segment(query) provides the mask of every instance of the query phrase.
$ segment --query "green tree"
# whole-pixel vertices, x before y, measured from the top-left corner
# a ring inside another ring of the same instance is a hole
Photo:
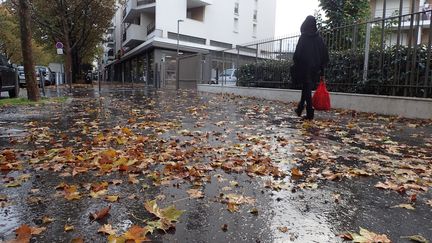
[[[323,21],[324,25],[328,28],[333,28],[341,26],[365,21],[369,18],[370,14],[370,6],[368,0],[320,0],[320,6],[328,19]]]
[[[94,55],[94,51],[102,39],[102,35],[109,25],[115,10],[115,0],[33,0],[33,18],[37,27],[35,31],[38,36],[50,45],[54,45],[55,42],[59,41],[63,42],[66,56],[66,76],[68,81],[75,81],[79,78],[81,64],[84,62],[90,62]]]
[[[15,6],[9,1],[0,4],[0,52],[6,55],[6,56],[12,63],[21,64],[23,63],[21,44],[20,35],[20,25],[18,16],[18,12],[16,10],[18,5]],[[55,50],[53,49],[49,50],[33,38],[31,41],[34,59],[35,63],[39,65],[47,65],[51,62],[55,62],[55,55],[54,57]]]

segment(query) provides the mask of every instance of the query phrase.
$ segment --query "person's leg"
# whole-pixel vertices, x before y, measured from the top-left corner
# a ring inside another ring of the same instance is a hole
[[[304,108],[304,104],[306,100],[305,98],[306,96],[305,91],[307,90],[305,89],[307,85],[306,85],[304,81],[302,87],[302,89],[301,98],[299,103],[298,104],[297,109],[295,109],[296,114],[300,117],[302,113]]]
[[[306,105],[306,110],[307,114],[306,115],[306,119],[312,120],[314,117],[314,111],[312,103],[312,93],[311,95],[313,85],[312,80],[309,80],[305,83],[304,88],[304,93]]]

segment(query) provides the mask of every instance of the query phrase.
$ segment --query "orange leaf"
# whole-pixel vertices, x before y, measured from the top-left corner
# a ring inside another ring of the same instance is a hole
[[[101,210],[94,213],[91,213],[90,216],[90,220],[91,218],[94,222],[94,220],[98,220],[103,218],[107,216],[110,210],[111,206],[104,208]]]
[[[292,168],[291,171],[292,176],[295,177],[301,177],[303,176],[303,172],[302,172],[297,168]]]
[[[16,236],[17,234],[16,238],[17,242],[30,242],[31,234],[31,229],[28,225],[24,224],[15,230]]]
[[[143,228],[139,226],[135,225],[134,224],[131,228],[130,227],[126,233],[125,231],[124,237],[128,240],[134,240],[135,242],[139,242],[148,241],[148,238],[146,238],[146,234],[148,233],[148,229],[147,228]]]

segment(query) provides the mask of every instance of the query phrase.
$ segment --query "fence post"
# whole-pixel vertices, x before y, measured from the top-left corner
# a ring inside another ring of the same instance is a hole
[[[430,18],[429,35],[427,51],[427,60],[425,78],[425,87],[424,98],[427,98],[428,96],[428,92],[431,92],[431,96],[432,94],[432,80],[429,80],[430,68],[431,49],[432,41],[432,10],[429,12]]]
[[[363,83],[364,85],[367,81],[368,77],[368,70],[369,56],[370,46],[371,28],[371,23],[368,22],[366,25],[366,31],[365,50],[364,66],[363,73]]]
[[[280,41],[279,46],[279,62],[282,58],[282,39],[278,40]]]

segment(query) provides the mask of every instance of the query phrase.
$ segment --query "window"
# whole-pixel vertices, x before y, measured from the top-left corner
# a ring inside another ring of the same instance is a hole
[[[252,36],[255,37],[256,37],[257,31],[257,24],[253,24],[253,31]]]
[[[254,10],[253,19],[254,22],[257,22],[257,15],[258,11],[256,10]]]
[[[239,29],[239,22],[238,18],[234,18],[234,32],[237,33],[238,33]]]
[[[205,6],[201,7],[197,7],[191,8],[188,7],[186,16],[187,16],[188,19],[191,19],[199,21],[204,21],[205,10]]]
[[[234,10],[234,14],[237,15],[239,15],[239,2],[235,2]]]
[[[231,49],[232,48],[232,44],[227,43],[223,42],[216,41],[212,40],[210,40],[210,45],[212,46],[219,47],[227,49]]]
[[[182,41],[188,42],[205,45],[206,43],[206,39],[193,36],[186,35],[180,34],[179,36],[179,40]],[[169,32],[168,33],[168,38],[171,39],[177,39],[177,33]]]

